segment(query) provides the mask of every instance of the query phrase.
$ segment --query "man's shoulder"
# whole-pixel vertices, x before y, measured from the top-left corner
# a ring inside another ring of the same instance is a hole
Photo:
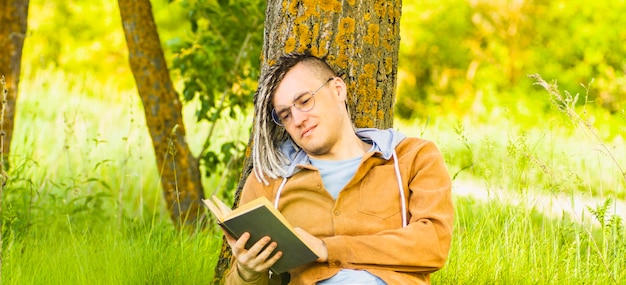
[[[247,176],[246,180],[246,184],[255,185],[270,186],[276,183],[276,181],[281,180],[282,180],[282,177],[273,178],[268,175],[269,174],[263,173],[262,172],[263,177],[258,177],[254,168],[253,168],[249,175]]]
[[[431,153],[429,152],[439,153],[439,150],[434,141],[416,137],[407,137],[398,144],[395,149],[398,156],[408,155],[413,154],[417,155],[419,153]]]
[[[430,140],[417,137],[407,137],[401,141],[398,145],[397,148],[405,146],[418,147],[422,147],[428,145],[433,145],[434,147],[435,143],[434,142]]]

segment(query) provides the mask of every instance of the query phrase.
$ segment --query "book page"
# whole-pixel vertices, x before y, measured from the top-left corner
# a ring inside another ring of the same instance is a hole
[[[219,206],[215,204],[215,201],[208,199],[203,199],[202,201],[205,205],[214,215],[218,221],[220,223],[224,221],[224,216]]]
[[[214,194],[212,197],[214,204],[218,206],[222,215],[223,218],[225,218],[229,216],[232,211],[232,209],[228,206],[216,196]]]
[[[274,208],[265,197],[260,197],[241,205],[235,209],[230,212],[225,219],[228,219],[232,217],[238,216],[258,208],[261,207],[265,206],[269,209],[274,209]]]

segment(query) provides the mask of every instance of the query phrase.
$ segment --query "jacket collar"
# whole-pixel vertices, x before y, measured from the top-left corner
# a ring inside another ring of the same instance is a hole
[[[406,136],[392,129],[384,129],[384,130],[373,128],[357,128],[355,134],[363,141],[374,144],[374,151],[379,152],[384,159],[387,160],[391,159],[395,148]],[[285,155],[289,162],[283,167],[283,177],[290,177],[299,171],[299,165],[306,165],[310,164],[310,159],[308,155],[289,138],[280,147],[280,151]]]

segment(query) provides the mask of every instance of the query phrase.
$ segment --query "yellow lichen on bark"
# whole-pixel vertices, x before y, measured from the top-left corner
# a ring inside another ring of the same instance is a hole
[[[297,16],[294,21],[295,26],[296,25],[308,25],[308,23],[314,21],[310,18],[314,17],[318,17],[319,18],[320,16],[315,5],[309,4],[304,3],[302,8],[300,9],[301,13],[297,14],[293,14],[294,16],[297,15]]]
[[[298,52],[302,52],[305,50],[310,46],[311,42],[311,32],[308,26],[303,24],[301,25],[297,25],[294,27],[295,31],[294,32],[295,35],[299,40]]]
[[[383,97],[379,97],[380,94],[376,90],[375,77],[376,67],[374,64],[368,63],[364,65],[363,70],[364,72],[358,76],[358,90],[356,90],[357,94],[371,98],[371,100],[366,101],[372,105],[367,109],[372,110],[376,110],[377,102]],[[365,94],[371,94],[371,92],[376,92],[374,96],[368,96]],[[364,123],[372,123],[370,118],[368,122],[361,122]],[[361,116],[364,117],[370,117],[368,116]]]
[[[374,126],[374,123],[371,117],[363,114],[359,115],[361,116],[357,116],[357,118],[355,121],[356,128],[357,127],[369,127]]]
[[[319,1],[312,1],[317,3],[322,11],[333,12],[340,12],[341,10],[341,5],[340,1],[334,0],[323,0]]]
[[[254,142],[253,140],[250,140],[250,142],[248,146],[246,147],[245,151],[245,155],[246,157],[250,157],[252,153],[252,150]]]
[[[382,46],[385,50],[390,52],[394,50],[394,48],[392,45],[393,41],[394,43],[393,36],[394,38],[393,31],[389,30],[389,26],[388,29],[381,34],[381,33],[379,33],[380,37],[379,44],[382,44]]]
[[[310,0],[300,0],[301,6],[302,8],[299,10],[303,13],[296,19],[296,23],[304,19],[307,19],[316,14],[319,16],[319,13],[317,11],[317,5],[316,1]],[[295,1],[293,2],[297,2],[299,1]],[[296,15],[298,14],[293,14]]]
[[[386,74],[390,74],[392,72],[393,66],[393,61],[391,57],[387,56],[386,58],[385,56],[384,62],[385,72]]]
[[[323,45],[319,45],[313,49],[315,53],[316,56],[321,57],[325,57],[328,53],[328,49]]]
[[[338,28],[335,41],[339,48],[339,52],[337,56],[336,64],[341,68],[347,68],[349,59],[346,51],[354,45],[355,21],[353,18],[346,17],[346,18],[341,19]]]
[[[338,28],[339,28],[338,33],[338,35],[346,35],[350,34],[350,35],[354,34],[355,30],[355,21],[353,18],[347,17],[346,18],[342,18]]]
[[[283,7],[284,7],[283,11],[285,11],[286,9],[286,14],[289,15],[298,15],[298,5],[299,1],[283,1]],[[284,6],[287,4],[289,4],[288,8]],[[285,3],[288,2],[290,3]]]
[[[285,53],[289,53],[294,51],[296,47],[296,40],[294,36],[290,37],[285,41],[284,50]]]
[[[316,46],[312,46],[309,48],[309,52],[310,51],[312,55],[319,57],[322,57],[319,54],[319,48]]]
[[[389,8],[391,9],[387,9],[387,11],[389,19],[395,22],[396,21],[400,18],[401,12],[400,10],[393,9],[393,7]]]
[[[357,69],[361,68],[358,66],[360,66],[360,62],[356,60],[351,60],[351,63],[350,63],[353,69],[359,70]],[[355,53],[358,54],[363,54],[361,53]]]
[[[376,78],[374,76],[374,75],[377,69],[376,65],[371,63],[367,63],[369,64],[365,64],[364,69],[364,75],[368,76],[372,79]]]
[[[376,102],[382,102],[383,97],[384,93],[382,89],[375,85],[375,87],[374,87],[376,91],[376,97],[378,101]]]
[[[319,22],[315,22],[317,23],[314,23],[310,33],[311,33],[311,48],[310,48],[313,54],[317,56],[320,56],[320,45],[322,45],[320,37],[320,26]]]
[[[369,92],[377,91],[376,84],[376,79],[377,65],[370,63],[364,65],[363,69],[364,73],[360,74],[358,78],[359,94],[365,94]],[[373,100],[376,101],[382,100],[382,92],[376,92],[375,96],[371,96],[375,99]]]
[[[373,5],[374,11],[380,18],[385,18],[386,16],[387,10],[385,1],[378,1],[377,3]]]
[[[379,46],[380,38],[379,31],[380,33],[380,26],[377,24],[372,23],[368,25],[367,33],[364,38],[364,41],[369,44],[371,44],[377,47]]]
[[[320,25],[319,22],[315,22],[317,23],[314,23],[311,34],[313,40],[314,39],[319,40],[320,29]]]
[[[376,118],[381,121],[385,119],[385,112],[381,110],[378,110],[376,114],[377,114]]]
[[[357,92],[356,86],[356,82],[352,81],[348,82],[346,82],[347,88],[347,90],[355,90],[351,92]],[[357,93],[356,93],[354,94],[359,94]]]

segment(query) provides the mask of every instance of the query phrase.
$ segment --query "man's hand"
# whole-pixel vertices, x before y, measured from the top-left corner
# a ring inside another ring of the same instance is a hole
[[[328,251],[326,246],[324,242],[311,234],[300,228],[295,228],[295,230],[300,236],[308,245],[312,247],[315,252],[319,257],[317,260],[319,262],[328,262]]]
[[[271,242],[271,238],[267,236],[262,238],[249,249],[245,250],[245,246],[251,236],[246,231],[237,241],[227,233],[225,233],[226,239],[230,246],[233,254],[236,258],[238,271],[241,278],[246,281],[253,281],[259,278],[262,274],[266,274],[270,266],[276,263],[282,255],[280,251],[270,257],[270,255],[277,246],[276,242]]]

